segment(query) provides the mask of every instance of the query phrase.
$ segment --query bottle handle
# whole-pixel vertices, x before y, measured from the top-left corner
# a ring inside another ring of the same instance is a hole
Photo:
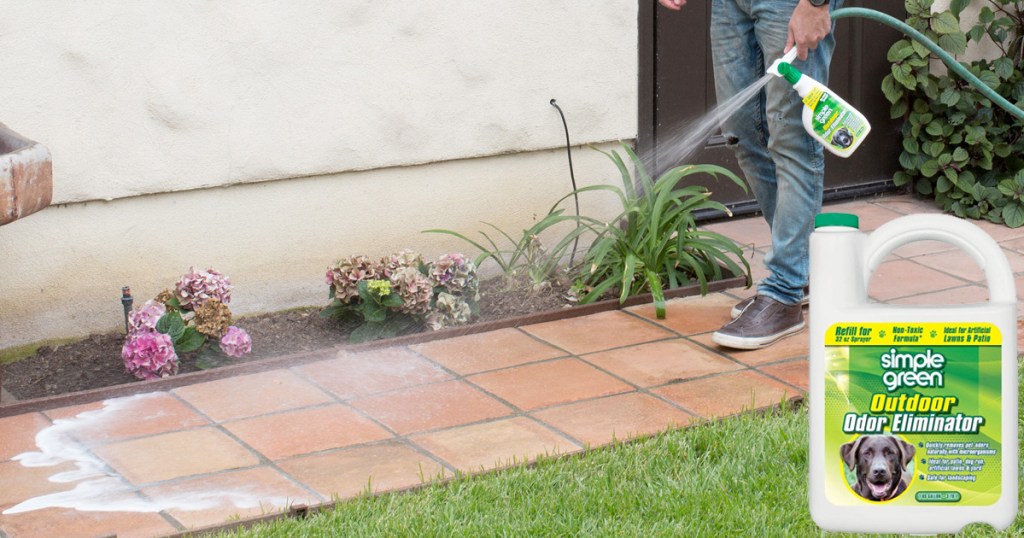
[[[1012,271],[1001,248],[990,236],[978,227],[964,220],[949,215],[929,214],[911,215],[894,220],[880,227],[869,235],[865,250],[867,267],[864,284],[866,290],[873,273],[889,253],[900,246],[912,242],[926,240],[939,240],[958,247],[970,255],[984,272],[988,286],[990,302],[1009,297],[1016,303],[1016,287]]]

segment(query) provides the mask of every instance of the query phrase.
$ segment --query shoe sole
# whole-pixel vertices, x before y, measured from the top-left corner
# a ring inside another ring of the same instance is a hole
[[[735,319],[739,317],[748,306],[753,303],[752,302],[747,302],[745,307],[741,309],[737,306],[733,306],[730,312],[730,318]],[[810,303],[808,298],[803,298],[800,303],[801,307],[806,306]]]
[[[803,330],[806,325],[806,320],[799,323],[778,333],[761,337],[743,337],[733,336],[716,332],[712,336],[712,341],[724,347],[743,350],[753,350],[765,348],[786,337],[797,333]]]

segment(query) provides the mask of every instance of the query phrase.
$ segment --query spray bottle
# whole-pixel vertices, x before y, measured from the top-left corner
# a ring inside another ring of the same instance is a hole
[[[790,64],[796,58],[796,47],[784,56],[772,64],[767,72],[783,78],[790,83],[802,98],[805,105],[802,115],[803,124],[808,133],[832,153],[843,158],[849,157],[863,141],[870,130],[870,124],[862,114],[824,85],[799,71]]]

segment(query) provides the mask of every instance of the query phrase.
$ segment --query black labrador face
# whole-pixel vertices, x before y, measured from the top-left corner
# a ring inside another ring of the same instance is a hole
[[[853,141],[853,138],[850,132],[844,127],[835,132],[832,139],[832,143],[842,148],[846,148],[852,145]]]
[[[850,469],[856,471],[857,483],[853,486],[854,492],[867,499],[877,501],[888,500],[894,498],[905,490],[909,481],[906,467],[914,457],[915,447],[896,437],[888,435],[865,435],[840,447],[841,456]]]

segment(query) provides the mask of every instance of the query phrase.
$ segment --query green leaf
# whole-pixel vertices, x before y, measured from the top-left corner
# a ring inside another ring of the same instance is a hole
[[[896,81],[908,89],[914,90],[917,85],[917,80],[912,73],[912,67],[907,64],[892,64],[891,72]]]
[[[900,40],[893,44],[888,51],[887,56],[888,61],[894,63],[901,62],[915,52],[910,42],[906,40]]]
[[[1017,201],[1012,201],[1002,208],[1001,215],[1006,225],[1012,228],[1017,228],[1024,225],[1024,205]]]
[[[175,311],[171,311],[164,314],[156,323],[155,328],[159,332],[169,335],[174,342],[181,337],[185,330],[185,325],[181,315]]]
[[[894,103],[893,104],[890,110],[890,118],[901,118],[906,114],[908,109],[908,105],[906,100],[901,100]]]
[[[898,85],[892,73],[888,73],[883,79],[881,88],[886,98],[889,102],[894,104],[903,97],[904,91],[901,86]]]
[[[915,189],[918,193],[926,196],[932,194],[933,192],[932,184],[928,180],[924,178],[920,178],[915,185]]]
[[[969,157],[968,151],[962,147],[958,147],[953,151],[952,156],[953,160],[959,163],[966,161]]]
[[[944,89],[940,95],[940,100],[943,104],[951,107],[955,106],[960,99],[960,92],[954,87]]]
[[[959,17],[963,10],[970,4],[972,0],[951,0],[949,8],[952,13],[956,16]]]
[[[933,159],[928,159],[921,167],[920,171],[923,176],[929,178],[934,176],[939,172],[940,166],[937,160]],[[923,192],[921,194],[929,194]]]
[[[903,147],[906,152],[913,154],[920,153],[920,146],[917,140],[912,138],[903,138]]]
[[[192,352],[200,348],[206,341],[206,337],[191,327],[186,327],[179,338],[174,340],[174,346],[176,353],[180,354]]]
[[[940,35],[937,42],[940,47],[951,54],[958,55],[966,52],[967,46],[967,37],[965,33],[957,31],[958,32]]]
[[[912,179],[910,175],[903,171],[897,171],[893,177],[893,181],[896,186],[902,186],[908,184]]]
[[[993,69],[996,75],[1002,80],[1007,80],[1013,75],[1014,67],[1012,60],[1006,57],[1000,57],[993,62]]]
[[[394,291],[390,294],[382,298],[381,302],[382,306],[389,308],[398,308],[403,307],[404,303],[400,295]]]
[[[930,21],[930,28],[938,34],[946,34],[955,33],[960,31],[959,22],[954,14],[949,12],[942,12],[933,16]]]

